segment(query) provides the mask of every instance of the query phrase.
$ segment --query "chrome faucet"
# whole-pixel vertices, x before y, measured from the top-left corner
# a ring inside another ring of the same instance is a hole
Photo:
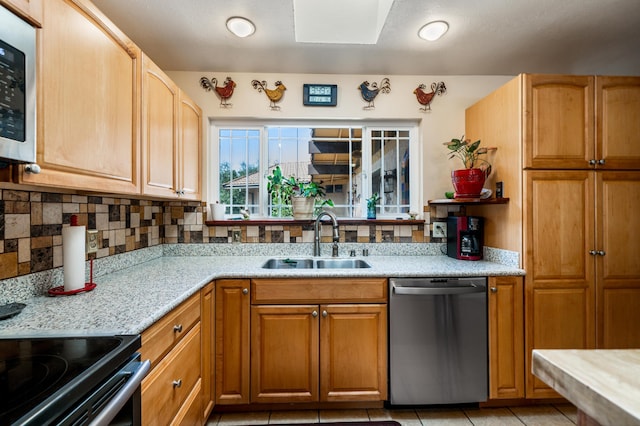
[[[314,228],[314,249],[313,256],[320,256],[321,252],[320,247],[320,239],[319,234],[320,222],[322,217],[327,216],[331,218],[333,231],[333,236],[332,257],[338,257],[338,250],[339,232],[337,219],[335,215],[331,212],[325,211],[321,211],[315,221]]]

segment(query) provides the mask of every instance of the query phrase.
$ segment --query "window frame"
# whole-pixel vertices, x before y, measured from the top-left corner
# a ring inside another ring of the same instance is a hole
[[[262,177],[259,192],[259,213],[251,217],[259,219],[271,218],[266,215],[268,198],[266,186],[268,152],[267,148],[268,140],[268,127],[314,127],[318,128],[347,127],[362,127],[362,156],[363,176],[363,195],[360,201],[361,213],[359,217],[340,217],[344,219],[366,219],[366,199],[371,196],[371,188],[370,175],[372,171],[371,132],[387,130],[401,131],[405,130],[409,132],[409,140],[410,158],[417,160],[410,161],[410,206],[408,210],[421,214],[422,212],[424,187],[422,166],[423,160],[422,144],[420,138],[420,123],[416,120],[376,120],[372,119],[326,120],[320,119],[286,120],[253,119],[247,120],[211,120],[209,124],[210,137],[208,145],[209,151],[207,193],[207,202],[212,203],[219,199],[219,183],[220,146],[219,133],[220,129],[245,129],[258,130],[260,134],[259,172]],[[378,213],[378,219],[407,219],[401,216],[407,213]]]

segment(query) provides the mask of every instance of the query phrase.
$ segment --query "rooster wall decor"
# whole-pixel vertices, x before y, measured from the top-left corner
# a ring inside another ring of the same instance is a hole
[[[224,86],[217,86],[217,80],[215,77],[210,80],[203,76],[200,80],[201,85],[206,91],[210,91],[214,90],[220,99],[220,108],[228,108],[232,106],[232,104],[228,102],[234,92],[234,88],[236,87],[236,83],[230,77],[226,77],[224,84]]]
[[[258,90],[259,93],[264,91],[270,102],[270,109],[275,111],[280,110],[280,107],[275,104],[282,99],[286,86],[280,81],[275,81],[275,89],[267,89],[267,82],[265,81],[252,80],[251,83],[254,89]]]
[[[379,93],[390,93],[391,89],[390,80],[387,78],[383,78],[380,82],[379,86],[375,81],[370,85],[368,81],[364,81],[358,88],[360,90],[362,97],[368,104],[363,109],[367,110],[371,109],[375,109],[374,102],[375,99]]]
[[[436,95],[441,95],[446,93],[446,88],[445,83],[441,81],[437,83],[433,82],[431,85],[431,92],[425,92],[426,86],[427,85],[421,84],[412,92],[416,95],[417,101],[424,106],[418,109],[424,111],[430,111],[431,109],[430,104],[435,96]]]

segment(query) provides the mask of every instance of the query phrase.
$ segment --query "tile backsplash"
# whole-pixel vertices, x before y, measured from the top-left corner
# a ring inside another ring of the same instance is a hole
[[[0,189],[0,280],[62,267],[62,228],[69,225],[71,216],[76,214],[79,224],[98,231],[98,251],[87,258],[100,258],[166,244],[199,243],[239,244],[272,243],[313,243],[313,226],[308,224],[274,225],[252,225],[246,222],[224,226],[208,226],[204,223],[206,214],[206,204],[201,202],[182,201],[145,200],[115,197],[70,194],[9,189]],[[340,243],[422,243],[430,241],[428,224],[415,224],[381,225],[377,224],[353,225],[346,224],[340,227]],[[331,241],[331,228],[325,226],[322,230],[322,241]]]

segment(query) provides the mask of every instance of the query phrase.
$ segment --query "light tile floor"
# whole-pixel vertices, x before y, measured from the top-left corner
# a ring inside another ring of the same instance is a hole
[[[320,410],[235,413],[212,414],[206,426],[239,426],[276,424],[321,423],[345,421],[393,420],[404,426],[430,426],[434,425],[457,426],[569,426],[577,424],[577,413],[575,407],[570,404],[555,404],[501,408],[447,408],[417,409]]]

